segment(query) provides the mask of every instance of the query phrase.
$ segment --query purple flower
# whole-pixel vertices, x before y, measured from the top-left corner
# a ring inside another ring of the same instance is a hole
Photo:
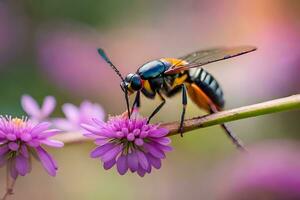
[[[219,173],[222,174],[222,180],[218,177],[216,181],[220,189],[219,199],[296,199],[300,199],[300,152],[299,143],[286,141],[275,141],[270,142],[266,142],[249,148],[249,155],[240,155],[235,159],[230,161],[228,166],[222,166],[222,171]]]
[[[95,144],[100,145],[91,152],[91,158],[100,158],[104,164],[103,165],[106,170],[110,169],[116,164],[119,174],[124,175],[129,170],[132,172],[137,172],[142,178],[147,173],[151,172],[152,167],[159,169],[161,166],[161,159],[165,159],[165,151],[171,151],[172,149],[169,145],[171,141],[168,137],[166,137],[169,131],[164,128],[159,128],[159,125],[147,124],[147,119],[138,116],[137,112],[134,112],[130,120],[129,118],[122,116],[110,117],[107,123],[95,119],[93,125],[83,124],[82,127],[89,132],[85,135],[95,139]]]
[[[30,154],[36,155],[39,159],[45,169],[49,175],[54,176],[56,175],[57,168],[57,164],[53,159],[41,145],[43,144],[48,146],[55,147],[61,147],[64,145],[62,142],[50,139],[48,138],[59,133],[60,131],[56,129],[49,129],[51,124],[46,122],[40,123],[36,125],[30,121],[25,119],[6,117],[0,116],[0,168],[6,164],[9,166],[11,177],[15,179],[19,175],[24,176],[31,171],[31,158]]]
[[[95,103],[92,103],[88,101],[83,101],[79,107],[77,107],[74,105],[69,103],[62,105],[62,109],[66,117],[67,118],[58,118],[53,120],[55,126],[60,129],[62,130],[69,131],[81,131],[82,129],[80,125],[83,124],[89,124],[93,123],[93,118],[95,118],[103,122],[105,115],[103,108],[99,105]]]
[[[55,108],[56,104],[56,101],[54,97],[53,96],[49,96],[45,97],[44,101],[41,107],[39,107],[38,103],[32,97],[28,95],[23,95],[21,98],[21,104],[23,109],[29,116],[32,122],[41,122],[47,119],[48,119],[49,115],[52,113]]]

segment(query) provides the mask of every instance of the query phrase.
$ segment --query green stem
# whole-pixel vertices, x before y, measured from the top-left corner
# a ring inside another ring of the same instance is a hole
[[[215,125],[222,124],[228,122],[242,119],[247,118],[254,117],[267,114],[272,113],[280,112],[293,109],[300,109],[300,94],[297,95],[294,95],[289,97],[278,99],[257,104],[242,107],[230,110],[220,112],[191,119],[185,120],[184,125],[184,132]],[[170,131],[169,135],[173,135],[178,134],[179,122],[172,122],[168,123],[162,124],[162,127],[169,129]]]
[[[7,200],[10,195],[13,195],[13,190],[16,182],[17,176],[16,179],[11,178],[10,173],[10,169],[9,171],[10,165],[9,161],[7,164],[6,179],[6,189],[5,193],[1,199],[2,200]]]
[[[299,109],[300,107],[300,94],[292,96],[274,100],[252,105],[229,110],[190,119],[184,120],[184,127],[183,132],[187,132],[193,130],[206,127],[215,125],[219,125],[228,122],[238,120],[246,118],[254,117],[271,113],[281,112],[286,110]],[[65,143],[73,143],[86,141],[91,139],[81,135],[80,133],[68,133],[59,135],[54,138]],[[179,134],[178,131],[180,123],[178,122],[172,122],[168,123],[164,123],[160,126],[170,130],[169,136]]]

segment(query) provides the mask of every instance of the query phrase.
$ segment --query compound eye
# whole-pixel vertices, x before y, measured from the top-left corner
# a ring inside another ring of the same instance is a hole
[[[131,87],[133,90],[137,90],[136,91],[141,89],[142,87],[142,81],[140,77],[141,76],[135,75],[131,77]]]

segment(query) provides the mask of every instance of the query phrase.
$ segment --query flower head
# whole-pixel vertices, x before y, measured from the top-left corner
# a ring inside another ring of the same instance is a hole
[[[152,167],[159,169],[161,166],[161,159],[165,159],[165,151],[171,151],[172,149],[169,145],[171,141],[168,137],[166,137],[169,131],[165,128],[161,128],[157,125],[148,124],[146,118],[142,118],[138,116],[136,110],[130,120],[127,116],[122,116],[110,117],[107,123],[96,120],[95,121],[94,125],[83,124],[82,127],[88,131],[86,135],[95,139],[95,144],[100,145],[91,152],[91,158],[100,158],[104,164],[103,165],[106,170],[110,169],[116,164],[119,174],[124,175],[129,170],[132,172],[137,172],[142,178],[147,173],[151,172]]]
[[[67,118],[58,118],[53,120],[56,127],[62,130],[69,131],[78,131],[82,130],[81,126],[80,125],[84,123],[85,124],[90,124],[93,122],[92,118],[96,118],[99,120],[104,120],[105,114],[103,108],[99,105],[95,103],[92,103],[88,101],[83,101],[79,107],[77,107],[74,105],[69,103],[62,105],[62,109],[66,117]]]
[[[64,143],[54,140],[48,138],[59,133],[59,130],[55,129],[49,129],[51,124],[46,122],[37,124],[37,125],[26,119],[7,117],[0,116],[0,167],[4,166],[6,163],[9,167],[11,176],[15,179],[18,175],[24,176],[31,171],[30,153],[31,154],[37,155],[43,166],[50,176],[55,176],[57,169],[57,164],[53,159],[41,145],[43,144],[48,146],[55,147],[62,147]]]
[[[44,120],[48,119],[48,118],[55,108],[56,104],[56,101],[54,97],[53,96],[49,96],[45,97],[44,101],[41,107],[39,107],[38,103],[32,97],[28,95],[23,95],[21,98],[21,104],[23,109],[29,116],[31,120],[32,121],[37,122],[41,122]]]

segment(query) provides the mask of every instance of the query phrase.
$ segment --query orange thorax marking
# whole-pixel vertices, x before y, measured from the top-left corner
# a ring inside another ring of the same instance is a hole
[[[150,84],[148,80],[146,80],[143,82],[143,86],[148,92],[152,92],[152,90]]]
[[[166,61],[170,63],[172,64],[170,65],[181,66],[186,65],[189,63],[185,61],[180,59],[174,58],[163,58],[160,60]]]

